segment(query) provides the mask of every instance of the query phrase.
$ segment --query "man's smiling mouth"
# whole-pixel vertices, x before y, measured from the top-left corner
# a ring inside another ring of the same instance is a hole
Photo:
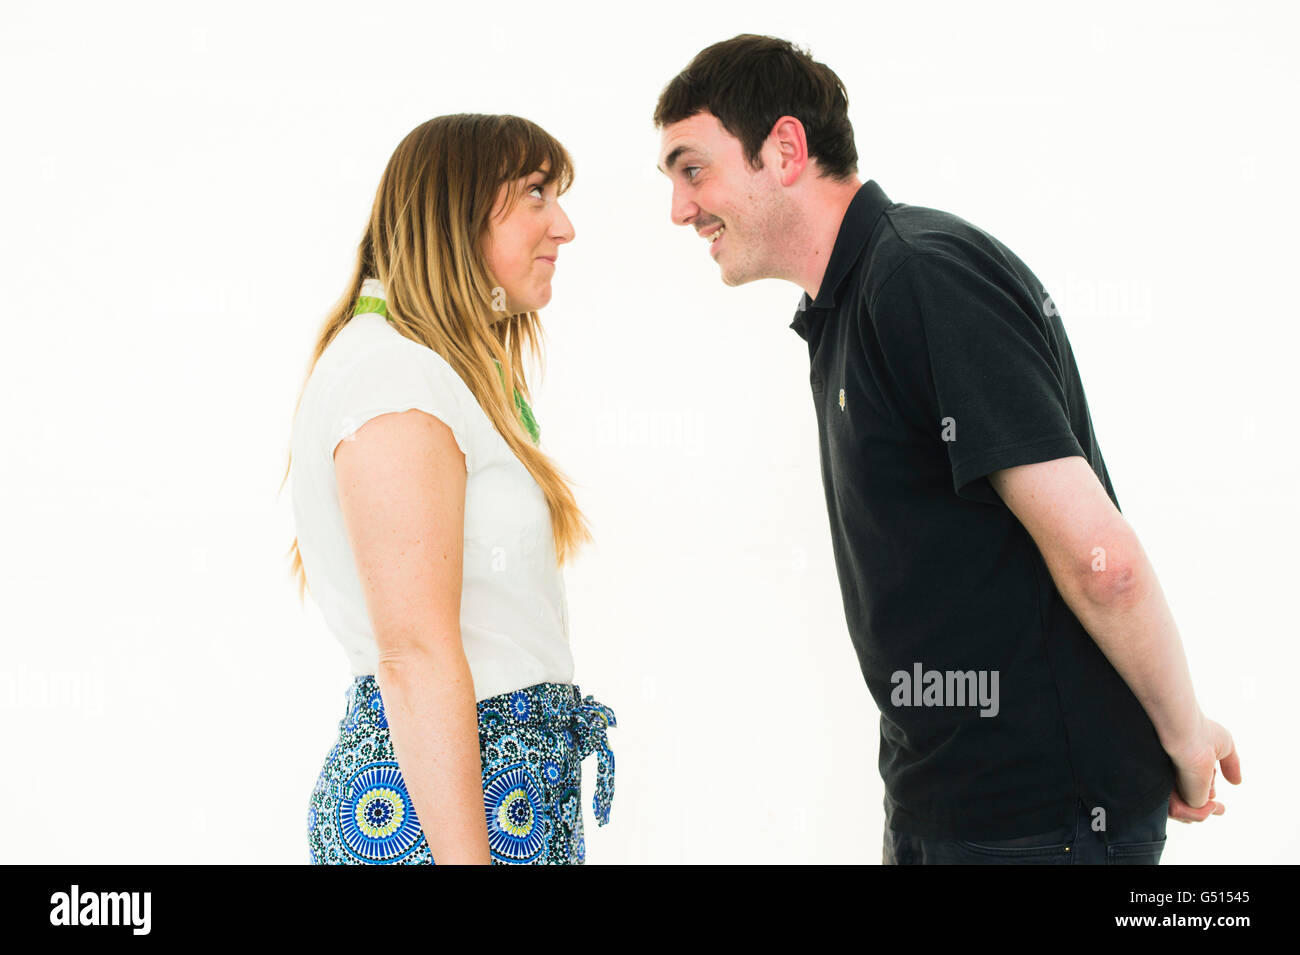
[[[702,238],[710,245],[710,254],[715,255],[726,229],[725,224],[720,224],[706,231],[699,233]]]

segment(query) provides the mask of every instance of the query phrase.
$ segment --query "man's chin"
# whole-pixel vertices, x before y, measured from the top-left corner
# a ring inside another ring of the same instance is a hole
[[[742,273],[738,274],[724,267],[720,273],[721,280],[727,287],[736,287],[751,283],[762,277],[751,273]]]

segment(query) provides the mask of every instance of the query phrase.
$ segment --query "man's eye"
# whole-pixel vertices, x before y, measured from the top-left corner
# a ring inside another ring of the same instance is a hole
[[[694,182],[694,177],[695,176],[691,175],[691,170],[697,170],[702,168],[697,166],[688,166],[683,168],[689,182]]]

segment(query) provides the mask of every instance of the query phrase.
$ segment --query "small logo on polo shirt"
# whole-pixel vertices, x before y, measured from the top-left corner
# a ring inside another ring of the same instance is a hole
[[[845,389],[841,388],[838,395],[838,403],[841,410],[844,411],[846,402],[845,395]]]
[[[1044,298],[1042,304],[1045,316],[1059,316],[1059,312],[1052,298],[1043,286],[1042,291]]]

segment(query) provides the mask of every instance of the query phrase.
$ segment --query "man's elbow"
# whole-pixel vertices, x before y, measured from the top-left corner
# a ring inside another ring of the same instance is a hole
[[[1140,590],[1142,565],[1140,548],[1133,546],[1121,548],[1094,547],[1081,583],[1081,591],[1091,603],[1108,606],[1120,606],[1132,601]]]

